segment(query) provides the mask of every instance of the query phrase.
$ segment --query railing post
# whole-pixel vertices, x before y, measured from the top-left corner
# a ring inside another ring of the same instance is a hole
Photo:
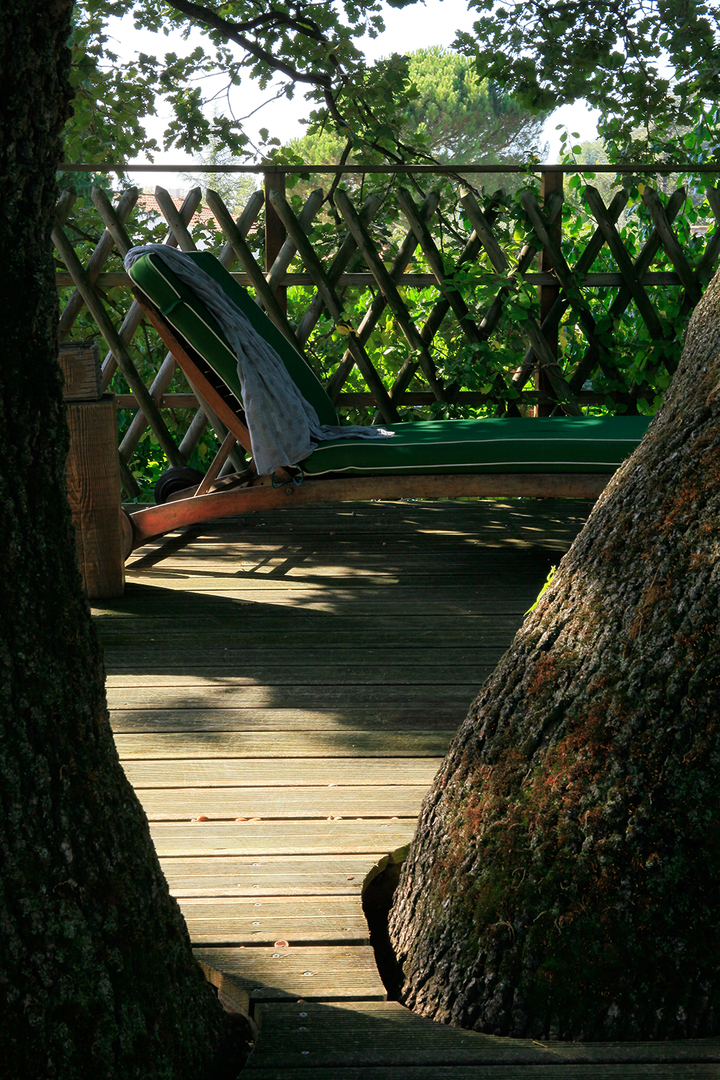
[[[558,170],[550,170],[542,169],[541,174],[541,187],[540,194],[543,207],[547,205],[547,200],[553,192],[563,193],[563,173]],[[557,284],[540,284],[538,288],[539,296],[539,318],[542,323],[558,297],[560,290]],[[543,397],[552,396],[551,385],[542,371],[538,366],[535,379],[537,392]],[[544,335],[554,357],[558,355],[559,342],[557,329]],[[548,253],[542,250],[539,259],[539,272],[544,273],[552,272],[552,265]],[[559,246],[562,238],[562,219],[559,215],[557,220],[551,227],[551,233]],[[539,403],[536,409],[536,416],[549,415],[552,411],[552,405]]]
[[[269,197],[270,191],[276,191],[284,196],[286,190],[285,173],[267,172],[264,175],[265,205],[265,262],[266,274],[269,272],[285,241],[287,234],[283,223],[273,207]],[[276,299],[282,310],[283,314],[287,314],[287,286],[279,285],[275,292]]]

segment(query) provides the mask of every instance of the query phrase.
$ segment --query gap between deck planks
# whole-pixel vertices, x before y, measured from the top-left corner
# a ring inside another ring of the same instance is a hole
[[[150,819],[151,831],[173,894],[178,898],[199,956],[239,980],[262,1011],[264,1033],[246,1069],[248,1080],[298,1077],[341,1080],[462,1076],[547,1077],[562,1063],[562,1077],[718,1076],[713,1047],[684,1045],[668,1073],[661,1059],[602,1048],[595,1057],[464,1033],[430,1023],[387,1001],[374,964],[360,902],[361,881],[379,857],[411,839],[419,806],[450,740],[482,682],[509,643],[544,582],[550,564],[558,562],[591,508],[587,503],[529,500],[375,504],[277,512],[196,527],[146,545],[128,564],[126,596],[94,611],[107,651],[109,705],[121,759]]]

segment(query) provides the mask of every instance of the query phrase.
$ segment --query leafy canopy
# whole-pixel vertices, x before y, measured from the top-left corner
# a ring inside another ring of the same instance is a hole
[[[165,133],[164,145],[196,153],[215,141],[237,154],[252,151],[242,118],[232,115],[228,91],[250,77],[264,89],[274,80],[280,80],[277,96],[292,98],[297,87],[309,97],[311,107],[349,137],[362,139],[392,155],[401,155],[394,118],[396,106],[410,91],[406,58],[395,55],[369,66],[358,43],[365,34],[374,37],[384,28],[379,0],[274,0],[269,4],[256,0],[231,0],[197,3],[192,0],[78,0],[72,41],[74,81],[77,95],[76,116],[68,132],[67,153],[69,160],[112,159],[142,152],[151,154],[158,147],[143,134],[142,119],[155,113],[155,99],[160,94],[171,106],[174,115]],[[142,51],[133,62],[119,62],[106,29],[109,16],[132,16],[136,29],[149,31],[149,47],[170,30],[180,30],[187,39],[193,29],[201,29],[205,43],[182,54]],[[212,116],[207,106],[224,98],[228,106]],[[404,7],[417,0],[391,0],[394,7]]]
[[[298,88],[308,96],[314,130],[335,130],[357,151],[381,154],[385,160],[406,161],[427,153],[446,158],[474,152],[477,130],[470,101],[480,85],[502,133],[502,124],[582,98],[602,111],[599,127],[613,161],[646,153],[704,160],[720,151],[720,0],[500,0],[467,0],[479,16],[472,33],[459,33],[454,46],[463,57],[439,50],[434,55],[435,72],[418,71],[407,56],[396,54],[370,65],[362,52],[362,36],[376,36],[383,28],[381,0],[127,0],[77,0],[72,41],[76,115],[68,130],[67,159],[118,160],[158,149],[144,132],[143,119],[154,114],[158,96],[164,97],[174,111],[163,142],[195,154],[214,144],[235,155],[256,152],[231,106],[230,90],[250,77],[266,89],[272,81],[277,96],[291,98]],[[148,31],[148,47],[131,62],[119,62],[107,30],[109,16],[131,16],[137,28]],[[179,30],[188,42],[187,51],[163,52],[162,39],[171,30]],[[444,86],[446,103],[427,99],[426,80]],[[200,29],[204,45],[192,47],[190,32]],[[396,7],[405,7],[419,0],[386,0]],[[445,132],[439,144],[426,132]]]
[[[475,59],[480,76],[499,83],[531,108],[548,108],[582,99],[601,110],[599,130],[609,144],[614,159],[641,149],[681,155],[688,147],[682,136],[701,129],[706,153],[717,131],[716,105],[720,97],[720,4],[715,0],[502,0],[468,0],[469,6],[482,13],[471,33],[458,33],[455,46]]]

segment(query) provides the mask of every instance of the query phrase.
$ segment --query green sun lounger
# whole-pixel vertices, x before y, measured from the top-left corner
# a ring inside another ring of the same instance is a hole
[[[215,476],[180,500],[134,513],[135,545],[178,525],[278,505],[320,503],[376,498],[494,495],[505,497],[515,495],[597,497],[608,478],[640,442],[650,421],[646,416],[609,417],[494,418],[470,420],[423,421],[385,425],[396,434],[390,439],[334,439],[319,443],[313,453],[297,464],[304,480],[274,488],[272,477],[247,476],[240,487],[214,486]],[[136,295],[196,391],[230,431],[229,445],[236,440],[250,450],[235,355],[216,321],[200,298],[155,254],[145,254],[129,269]],[[228,298],[243,311],[258,333],[275,349],[302,394],[314,407],[321,424],[339,424],[335,407],[307,363],[213,255],[196,252],[189,257],[221,286]]]

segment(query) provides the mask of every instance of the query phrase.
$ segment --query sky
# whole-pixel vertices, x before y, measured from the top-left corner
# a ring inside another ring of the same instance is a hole
[[[374,39],[366,38],[364,44],[367,57],[373,61],[394,52],[409,52],[432,45],[450,46],[458,29],[471,29],[474,15],[467,10],[466,0],[427,0],[410,8],[402,9],[386,7],[383,15],[386,25],[385,33]],[[252,137],[263,127],[282,142],[304,134],[301,118],[310,110],[300,94],[293,101],[270,102],[248,120],[245,127]],[[136,50],[150,51],[153,41],[160,41],[163,51],[180,51],[189,47],[178,33],[159,38],[136,31],[130,18],[111,20],[109,28],[117,52],[124,58],[130,58]],[[581,103],[556,110],[546,123],[544,136],[549,145],[548,162],[557,161],[559,149],[559,134],[555,126],[562,124],[585,140],[596,137],[595,115]],[[272,97],[272,89],[262,92],[249,82],[239,88],[233,101],[233,108],[238,116],[246,116]],[[155,154],[155,163],[178,165],[193,162],[190,156],[176,150]],[[187,179],[173,173],[157,177],[158,182],[167,187],[187,187]],[[153,187],[156,175],[139,173],[132,176],[133,181],[144,187]],[[161,141],[163,121],[160,116],[154,126],[148,125],[151,134]]]

